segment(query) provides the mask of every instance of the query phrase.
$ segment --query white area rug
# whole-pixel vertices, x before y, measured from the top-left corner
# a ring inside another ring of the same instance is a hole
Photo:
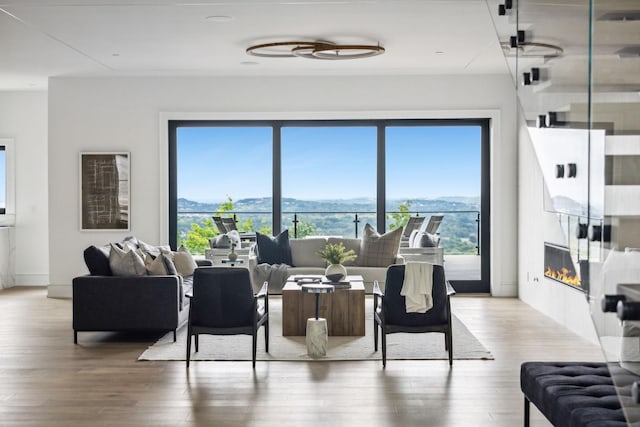
[[[373,303],[371,297],[366,297],[366,335],[362,337],[329,337],[329,345],[327,356],[319,358],[309,357],[306,352],[305,337],[283,337],[281,322],[281,297],[271,296],[269,300],[270,310],[270,353],[264,351],[264,328],[259,329],[257,359],[270,361],[357,360],[381,360],[381,346],[378,352],[374,352],[372,310]],[[388,360],[417,359],[449,359],[444,347],[444,334],[440,333],[410,334],[399,333],[387,335],[387,356]],[[246,335],[232,336],[223,336],[201,335],[199,349],[196,354],[193,344],[191,360],[251,360],[251,336]],[[452,322],[453,336],[453,359],[493,359],[492,355],[476,338],[459,319],[453,316]],[[168,333],[142,353],[138,360],[149,360],[184,361],[186,356],[186,324],[178,332],[177,341],[173,343],[173,333]]]

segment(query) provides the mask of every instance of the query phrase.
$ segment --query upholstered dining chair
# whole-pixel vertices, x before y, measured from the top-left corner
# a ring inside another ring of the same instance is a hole
[[[235,335],[239,334],[252,335],[253,340],[252,353],[253,368],[255,369],[258,329],[264,325],[265,341],[265,351],[269,350],[269,321],[268,288],[266,282],[257,294],[254,294],[250,279],[249,270],[245,268],[223,267],[201,267],[194,270],[193,285],[193,293],[189,295],[190,303],[187,334],[186,363],[188,368],[190,363],[192,338],[195,337],[195,352],[199,351],[199,335],[203,334],[218,335]]]
[[[451,319],[450,296],[456,292],[446,281],[443,267],[439,265],[432,265],[432,292],[433,306],[424,313],[407,312],[405,297],[401,295],[405,274],[405,265],[390,265],[387,271],[384,293],[381,290],[376,280],[374,283],[373,291],[374,299],[374,349],[378,352],[378,335],[380,326],[382,342],[382,357],[383,367],[385,367],[387,355],[386,348],[386,338],[388,334],[403,332],[408,333],[425,333],[436,332],[444,334],[444,345],[448,353],[449,365],[452,366],[452,358],[453,349]]]

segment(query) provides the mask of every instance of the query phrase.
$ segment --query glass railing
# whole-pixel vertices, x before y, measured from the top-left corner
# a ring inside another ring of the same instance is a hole
[[[292,238],[302,238],[312,236],[338,236],[350,238],[358,238],[362,236],[364,226],[368,223],[377,229],[376,213],[367,211],[361,212],[325,212],[283,211],[281,229],[288,229]],[[404,226],[409,216],[424,217],[427,222],[431,215],[444,215],[437,232],[445,254],[454,255],[480,255],[480,212],[476,210],[457,210],[432,212],[420,211],[409,212],[387,211],[387,228],[395,226],[393,218],[401,217],[400,226]],[[216,236],[220,232],[213,221],[214,212],[182,212],[178,211],[178,242],[185,245],[195,253],[203,253],[208,244],[208,239]],[[234,218],[238,231],[244,233],[255,233],[272,234],[272,212],[228,211],[218,215]]]

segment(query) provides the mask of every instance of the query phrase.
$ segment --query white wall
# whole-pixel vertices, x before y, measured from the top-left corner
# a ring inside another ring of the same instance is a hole
[[[543,198],[543,176],[526,125],[522,122],[519,130],[518,205],[519,214],[518,229],[518,251],[520,255],[518,262],[518,295],[520,299],[579,335],[599,345],[599,343],[590,314],[589,306],[586,296],[583,292],[544,278],[544,241],[562,244],[565,238],[557,214],[544,211]]]
[[[190,116],[211,118],[237,116],[294,118],[298,115],[360,117],[387,112],[393,117],[400,117],[406,112],[421,112],[425,118],[442,117],[443,112],[462,115],[483,112],[494,118],[492,161],[492,291],[493,295],[516,295],[516,235],[517,231],[516,190],[517,160],[515,94],[510,78],[506,75],[465,77],[433,76],[298,77],[158,78],[51,78],[49,84],[49,157],[50,235],[51,295],[64,294],[74,276],[86,273],[81,253],[87,245],[119,240],[127,234],[133,234],[146,241],[159,243],[163,236],[161,202],[166,196],[166,174],[165,153],[159,150],[163,139],[160,118],[178,112],[182,118]],[[131,232],[80,232],[78,200],[78,156],[80,151],[121,151],[131,151]]]
[[[15,230],[15,285],[45,285],[49,284],[48,217],[48,169],[47,154],[48,150],[47,137],[47,92],[22,91],[20,92],[0,92],[0,138],[10,138],[14,140],[16,174],[15,181],[16,207]]]

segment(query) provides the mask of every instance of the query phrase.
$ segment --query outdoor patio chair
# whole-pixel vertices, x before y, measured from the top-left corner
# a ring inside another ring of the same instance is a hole
[[[234,230],[238,231],[236,222],[234,218],[228,217],[222,217],[221,220],[225,228],[227,233]],[[256,238],[256,234],[254,233],[242,232],[238,232],[241,241],[247,240],[255,243]]]
[[[236,222],[234,218],[228,217],[224,217],[222,218],[221,219],[223,224],[227,232],[234,230],[238,231],[237,230],[237,227]]]
[[[429,220],[426,226],[424,231],[430,234],[436,234],[443,219],[444,215],[432,215]]]
[[[426,217],[415,216],[411,216],[408,221],[403,231],[402,240],[408,240],[410,236],[412,231],[419,229],[423,223]]]
[[[448,353],[449,365],[452,366],[452,353],[453,348],[451,320],[450,295],[456,292],[445,280],[444,268],[440,265],[433,265],[433,281],[432,290],[433,306],[424,313],[411,312],[407,314],[405,297],[401,295],[405,272],[405,265],[390,265],[387,271],[384,294],[380,289],[377,281],[374,282],[373,292],[374,298],[374,350],[378,351],[378,327],[381,327],[382,345],[382,357],[383,367],[385,367],[387,355],[386,348],[386,338],[388,334],[403,332],[408,333],[425,333],[434,332],[443,333],[445,340],[444,345]]]
[[[192,337],[195,337],[195,352],[199,351],[199,335],[203,334],[216,335],[235,335],[239,334],[252,335],[253,339],[252,354],[253,369],[256,363],[257,335],[259,327],[264,326],[265,336],[265,351],[269,352],[269,321],[268,286],[265,282],[259,292],[254,295],[250,279],[249,270],[245,268],[223,267],[204,267],[195,269],[193,280],[193,293],[189,296],[190,302],[187,332],[186,363],[188,368],[190,363]]]
[[[221,217],[217,216],[213,216],[212,218],[218,230],[219,234],[224,234],[228,231],[225,224],[223,222]]]

